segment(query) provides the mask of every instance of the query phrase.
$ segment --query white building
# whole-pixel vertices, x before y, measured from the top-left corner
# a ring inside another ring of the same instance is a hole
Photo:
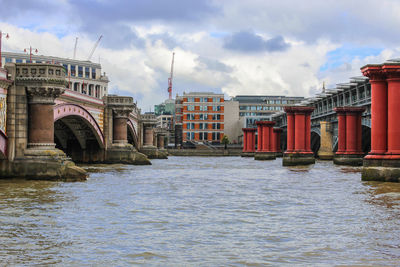
[[[3,67],[7,63],[11,62],[16,63],[42,63],[59,64],[64,66],[68,83],[68,89],[76,93],[99,99],[108,94],[108,83],[109,81],[105,73],[101,74],[101,65],[93,62],[48,56],[39,55],[32,55],[32,62],[30,62],[30,58],[28,54],[7,52],[2,52],[1,58]]]

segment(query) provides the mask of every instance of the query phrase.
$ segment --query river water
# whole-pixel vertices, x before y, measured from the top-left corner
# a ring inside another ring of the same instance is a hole
[[[360,169],[334,166],[331,162],[320,162],[308,167],[282,167],[281,159],[261,162],[250,158],[230,157],[209,158],[193,157],[171,157],[167,160],[154,160],[152,166],[104,165],[84,166],[91,173],[88,181],[74,183],[14,180],[0,180],[0,265],[111,266],[130,266],[136,264],[146,266],[328,266],[352,265],[373,266],[400,266],[400,184],[360,182]]]

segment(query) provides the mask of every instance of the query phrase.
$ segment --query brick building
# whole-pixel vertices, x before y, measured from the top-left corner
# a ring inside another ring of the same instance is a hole
[[[176,123],[181,123],[182,127],[182,141],[209,142],[220,142],[224,134],[224,94],[217,94],[209,92],[192,92],[190,93],[184,93],[183,96],[177,97],[176,106],[176,111],[175,113],[177,118]]]

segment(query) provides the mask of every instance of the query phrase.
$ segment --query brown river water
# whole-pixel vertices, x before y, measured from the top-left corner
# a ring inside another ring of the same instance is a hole
[[[360,169],[334,166],[331,162],[318,161],[315,165],[304,167],[282,167],[281,159],[261,162],[249,158],[231,157],[171,157],[167,160],[154,160],[152,166],[106,165],[83,166],[91,173],[88,181],[74,183],[18,180],[0,180],[0,266],[42,265],[63,266],[320,266],[400,266],[400,185],[391,183],[361,182]]]

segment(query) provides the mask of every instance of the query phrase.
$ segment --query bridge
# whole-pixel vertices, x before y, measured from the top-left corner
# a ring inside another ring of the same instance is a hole
[[[69,89],[65,68],[58,64],[28,63],[7,63],[4,69],[0,69],[0,140],[0,175],[5,176],[17,176],[37,178],[61,178],[70,179],[86,177],[85,172],[72,163],[115,163],[138,164],[151,164],[148,158],[165,158],[166,154],[162,150],[162,142],[163,132],[154,130],[156,123],[155,119],[142,118],[140,111],[132,97],[112,95],[106,95],[101,99],[92,94],[86,95],[74,90],[75,86]],[[142,140],[152,140],[146,143]]]
[[[362,151],[366,153],[370,152],[371,117],[371,85],[367,77],[362,76],[350,78],[349,83],[343,83],[337,84],[335,88],[329,89],[325,89],[320,93],[312,97],[306,99],[295,106],[305,106],[314,107],[314,110],[311,114],[311,150],[317,155],[321,147],[327,154],[329,149],[331,157],[333,157],[333,152],[336,152],[338,148],[338,117],[335,108],[344,106],[353,107],[361,107],[366,109],[361,115],[362,133]],[[276,114],[271,118],[276,122],[276,126],[284,129],[282,136],[282,146],[286,151],[287,145],[287,117],[286,112],[282,111]],[[324,139],[321,146],[321,134]]]

